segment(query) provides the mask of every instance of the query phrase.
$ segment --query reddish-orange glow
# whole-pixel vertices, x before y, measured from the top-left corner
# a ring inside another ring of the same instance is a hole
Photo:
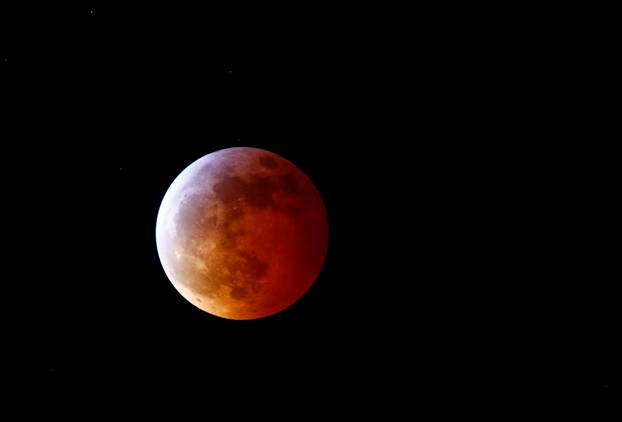
[[[171,282],[186,299],[204,311],[229,319],[254,319],[277,313],[297,301],[310,287],[317,277],[324,261],[328,242],[328,226],[323,202],[311,181],[295,165],[275,154],[255,148],[230,148],[210,154],[193,163],[178,176],[165,195],[159,212],[156,233],[158,250],[162,264]]]

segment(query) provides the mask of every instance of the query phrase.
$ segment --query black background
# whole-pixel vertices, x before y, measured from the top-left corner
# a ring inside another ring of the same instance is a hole
[[[3,96],[8,107],[2,157],[9,257],[6,263],[15,275],[7,278],[2,299],[13,358],[6,362],[19,372],[32,372],[42,392],[52,393],[69,385],[98,385],[103,376],[118,382],[182,377],[184,382],[208,380],[206,389],[260,391],[273,382],[287,397],[312,386],[341,402],[343,389],[359,399],[391,391],[393,399],[472,388],[501,391],[568,386],[604,389],[612,377],[613,279],[603,265],[610,257],[602,242],[586,239],[603,229],[588,215],[612,212],[606,182],[611,177],[606,150],[587,153],[581,138],[592,122],[574,120],[556,106],[580,95],[564,88],[572,78],[559,72],[564,48],[549,49],[519,36],[496,37],[504,22],[482,28],[460,20],[460,13],[432,15],[423,10],[400,19],[394,13],[373,11],[241,11],[173,6],[50,6],[3,10]],[[247,322],[220,320],[190,306],[169,284],[157,258],[154,236],[156,214],[166,188],[181,170],[202,155],[234,145],[266,148],[293,161],[314,181],[327,206],[331,240],[325,266],[313,288],[296,305],[273,317]]]

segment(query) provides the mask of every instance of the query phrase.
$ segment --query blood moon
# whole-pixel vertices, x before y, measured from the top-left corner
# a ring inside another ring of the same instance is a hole
[[[204,311],[224,318],[240,320],[255,319],[275,314],[297,301],[313,284],[323,266],[328,244],[328,223],[323,201],[310,179],[292,163],[269,151],[253,148],[240,147],[220,150],[204,156],[187,167],[173,182],[163,198],[157,218],[156,239],[159,256],[168,278],[185,299]]]

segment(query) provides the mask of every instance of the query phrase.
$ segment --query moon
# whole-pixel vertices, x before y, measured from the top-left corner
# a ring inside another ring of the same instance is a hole
[[[156,227],[156,243],[160,260],[167,276],[178,292],[193,305],[211,314],[228,319],[243,320],[262,318],[279,312],[293,304],[308,291],[320,273],[328,248],[328,225],[326,212],[322,198],[309,178],[293,164],[279,155],[258,148],[237,147],[220,150],[204,156],[191,164],[178,175],[165,194],[158,213]]]

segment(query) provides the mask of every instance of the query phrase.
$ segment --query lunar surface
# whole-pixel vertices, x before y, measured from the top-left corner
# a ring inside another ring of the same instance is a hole
[[[159,257],[169,279],[183,297],[200,309],[223,318],[240,320],[261,318],[277,313],[297,301],[313,284],[323,265],[328,243],[328,227],[325,209],[321,198],[310,179],[292,163],[274,153],[254,148],[229,148],[206,155],[188,166],[174,181],[164,196],[157,218],[156,238]]]

